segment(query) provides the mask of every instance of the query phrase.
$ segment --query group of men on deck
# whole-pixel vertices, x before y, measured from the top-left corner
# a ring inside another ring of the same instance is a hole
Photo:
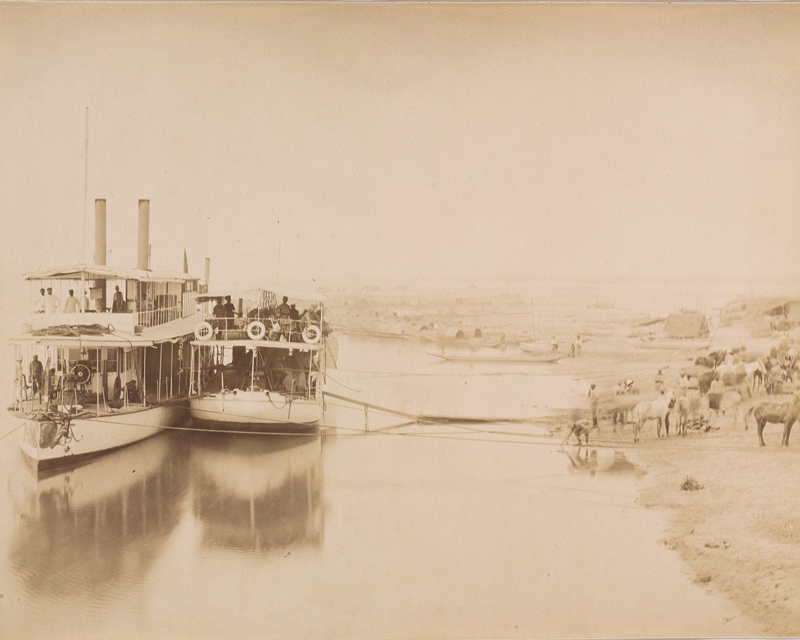
[[[61,311],[61,300],[53,294],[52,288],[48,287],[45,291],[44,287],[40,289],[40,297],[34,304],[34,312],[38,313],[53,314]],[[63,307],[63,313],[78,313],[80,310],[80,301],[74,295],[74,289],[69,289],[69,296],[65,299]],[[89,300],[84,296],[84,311],[89,309]]]

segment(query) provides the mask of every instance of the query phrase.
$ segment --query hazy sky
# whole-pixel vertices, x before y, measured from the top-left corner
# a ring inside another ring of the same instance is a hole
[[[87,256],[92,261],[94,198],[108,199],[108,264],[134,267],[137,200],[150,198],[153,266],[179,270],[185,246],[193,273],[202,275],[202,258],[212,257],[212,278],[229,279],[239,273],[274,281],[280,242],[282,278],[311,286],[346,277],[387,278],[635,274],[792,276],[800,272],[800,5],[352,4],[0,4],[0,10],[0,205],[5,231],[4,272],[14,276],[41,266],[82,261],[83,243],[85,113],[90,108]]]

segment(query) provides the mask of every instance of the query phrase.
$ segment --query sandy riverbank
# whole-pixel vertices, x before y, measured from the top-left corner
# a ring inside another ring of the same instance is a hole
[[[739,416],[720,416],[711,422],[721,430],[694,434],[687,437],[644,441],[631,458],[648,471],[639,500],[642,506],[669,510],[669,528],[665,533],[664,544],[677,551],[692,568],[698,582],[705,583],[708,589],[724,594],[736,603],[743,615],[764,625],[765,634],[779,636],[800,636],[800,502],[796,499],[800,480],[800,453],[796,440],[788,449],[779,447],[782,426],[769,424],[765,430],[767,447],[759,448],[753,425],[746,432]],[[688,476],[704,487],[696,491],[680,490]]]
[[[609,417],[601,415],[601,428],[592,441],[596,444],[624,442],[628,457],[646,471],[638,501],[643,506],[667,511],[669,524],[662,543],[676,551],[693,570],[696,581],[711,591],[724,595],[737,605],[741,615],[762,625],[766,636],[800,636],[800,502],[796,499],[800,480],[800,428],[796,429],[789,449],[779,447],[782,425],[768,425],[765,430],[766,447],[759,448],[753,417],[745,418],[747,410],[761,398],[751,399],[711,419],[713,429],[707,432],[691,432],[685,437],[656,438],[655,422],[647,423],[640,443],[633,446],[631,425],[614,434]],[[696,354],[605,349],[598,343],[589,344],[583,357],[564,361],[565,369],[587,381],[595,381],[606,393],[615,380],[630,374],[646,392],[652,383],[654,373],[659,368],[675,373]],[[695,479],[703,488],[694,492],[680,489],[687,477]],[[748,349],[764,349],[763,342],[748,345]]]

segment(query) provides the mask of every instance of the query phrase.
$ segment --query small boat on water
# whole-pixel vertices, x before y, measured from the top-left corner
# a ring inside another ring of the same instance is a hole
[[[139,200],[139,250],[136,270],[105,266],[105,199],[96,201],[96,265],[81,264],[52,268],[25,275],[31,286],[31,312],[20,335],[11,339],[14,355],[13,402],[8,408],[12,423],[21,431],[21,448],[36,470],[65,464],[142,440],[169,426],[179,426],[188,419],[188,379],[184,370],[195,320],[195,301],[199,280],[185,273],[159,272],[148,270],[149,200]]]
[[[544,354],[555,351],[553,344],[549,341],[536,341],[534,342],[524,342],[519,344],[519,348],[527,353]]]
[[[443,327],[438,329],[424,329],[420,331],[420,338],[424,341],[433,342],[440,346],[445,346],[474,349],[505,347],[505,334],[501,331],[485,330],[475,327]]]
[[[199,295],[198,300],[202,307],[191,345],[190,384],[190,412],[194,427],[213,430],[236,431],[289,432],[313,428],[321,422],[323,415],[323,385],[327,364],[336,362],[336,339],[329,339],[331,328],[324,320],[323,301],[318,296],[262,289],[243,291],[221,291]],[[222,301],[227,299],[231,310],[226,314]]]
[[[557,352],[553,352],[541,354],[516,354],[506,355],[502,354],[494,355],[470,355],[440,354],[430,353],[427,354],[445,361],[476,363],[524,364],[529,363],[555,363],[563,356]]]

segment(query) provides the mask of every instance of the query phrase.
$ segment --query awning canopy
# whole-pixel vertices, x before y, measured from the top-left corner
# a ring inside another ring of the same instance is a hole
[[[139,269],[126,269],[101,265],[90,265],[81,263],[73,265],[52,268],[29,273],[22,276],[27,280],[79,280],[83,278],[88,279],[104,279],[135,280],[145,282],[184,282],[199,279],[186,273],[167,271],[154,271]]]
[[[308,302],[322,302],[324,297],[319,294],[275,287],[274,289],[260,288],[247,289],[231,288],[221,288],[197,295],[197,302],[204,302],[218,298],[224,298],[229,295],[233,299],[243,298],[258,301],[262,293],[271,293],[280,301],[284,295],[291,300],[296,300]]]

